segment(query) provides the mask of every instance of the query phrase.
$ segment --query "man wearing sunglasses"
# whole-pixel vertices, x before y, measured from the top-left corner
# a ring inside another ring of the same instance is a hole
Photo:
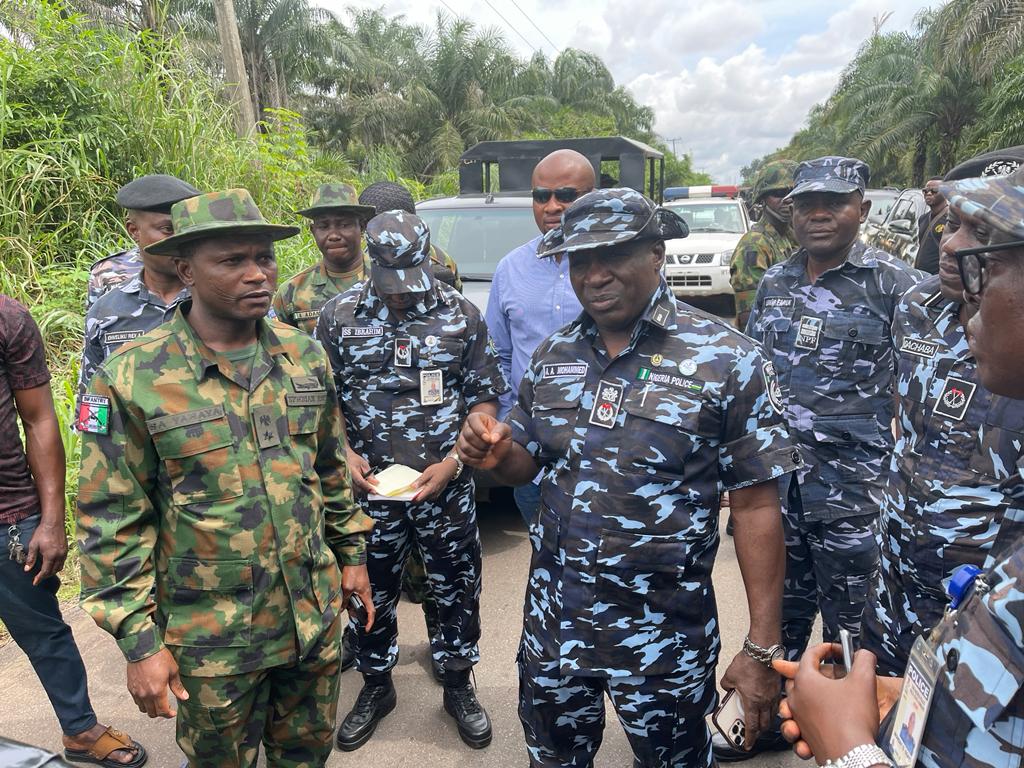
[[[943,177],[931,177],[921,190],[929,210],[920,217],[918,223],[919,244],[914,267],[933,275],[938,272],[940,255],[939,250],[948,210],[948,202],[939,189]]]
[[[1011,469],[1024,457],[1024,447],[1018,433],[993,425],[997,419],[1024,425],[1024,402],[995,396],[980,382],[964,329],[974,308],[965,302],[954,250],[977,247],[991,235],[993,229],[974,216],[950,209],[942,239],[938,274],[930,276],[906,293],[898,305],[893,322],[897,375],[897,419],[900,430],[883,491],[879,530],[880,568],[864,611],[860,645],[876,654],[878,674],[900,676],[906,667],[915,638],[939,623],[950,600],[944,587],[957,567],[965,564],[982,565],[991,549],[995,532],[1011,499],[1000,486]],[[1022,156],[1010,149],[983,155],[959,165],[946,176],[946,181],[1003,173],[1020,164]]]
[[[576,198],[592,190],[596,182],[594,168],[586,157],[574,150],[562,149],[550,153],[537,164],[532,177],[533,212],[540,234],[504,257],[498,264],[492,281],[485,319],[498,354],[502,370],[512,389],[500,398],[500,419],[508,414],[514,404],[519,387],[534,351],[540,343],[555,331],[575,319],[583,309],[570,284],[568,262],[561,254],[548,258],[538,258],[537,253],[543,235],[559,226],[562,214]],[[539,501],[539,484],[529,482],[515,489],[516,503],[527,526],[536,517]]]

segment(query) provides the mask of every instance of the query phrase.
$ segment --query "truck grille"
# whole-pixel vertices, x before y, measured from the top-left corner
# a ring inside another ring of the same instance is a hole
[[[711,276],[701,275],[690,275],[685,274],[681,275],[667,275],[666,278],[669,286],[675,288],[711,287],[712,281]]]
[[[667,264],[679,265],[683,266],[712,264],[716,255],[713,253],[700,253],[698,254],[670,255],[666,257]]]

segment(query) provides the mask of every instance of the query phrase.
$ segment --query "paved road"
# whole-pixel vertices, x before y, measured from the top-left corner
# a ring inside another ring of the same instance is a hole
[[[441,705],[441,689],[429,676],[426,638],[420,607],[403,602],[398,615],[403,630],[400,662],[394,674],[399,699],[397,710],[384,720],[370,743],[357,753],[333,753],[328,768],[362,765],[372,756],[373,768],[491,768],[527,765],[522,733],[516,713],[517,685],[514,658],[519,636],[523,595],[530,548],[526,533],[515,512],[504,510],[482,511],[484,573],[482,661],[475,671],[480,697],[494,719],[495,739],[488,749],[476,752],[463,745]],[[101,720],[127,730],[148,747],[153,768],[178,768],[182,759],[174,742],[173,722],[151,721],[137,711],[126,693],[124,663],[115,643],[76,607],[66,612],[88,668],[93,703]],[[58,750],[60,733],[50,707],[24,655],[12,642],[0,650],[0,734]],[[746,604],[731,539],[724,538],[714,574],[723,636],[723,659],[730,659],[740,646],[747,623]],[[631,751],[613,712],[609,708],[604,743],[596,761],[597,768],[623,768],[631,765]],[[804,764],[788,752],[758,757],[744,764],[752,768],[793,768]],[[359,689],[359,678],[352,670],[344,675],[339,715],[348,711]]]

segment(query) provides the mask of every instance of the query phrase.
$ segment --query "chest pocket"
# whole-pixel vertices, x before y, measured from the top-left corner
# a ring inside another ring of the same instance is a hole
[[[854,376],[858,379],[870,378],[876,373],[879,365],[884,363],[884,355],[889,346],[884,343],[887,338],[886,325],[879,319],[847,312],[834,312],[824,319],[817,357],[817,366],[820,376],[848,379]]]
[[[581,398],[585,382],[581,379],[576,381],[571,380],[561,381],[557,380],[543,381],[535,386],[532,410],[534,434],[541,445],[542,454],[552,460],[563,457],[568,452],[571,439],[575,434]]]
[[[774,350],[779,347],[789,334],[793,324],[789,317],[773,313],[762,318],[758,324],[763,347],[768,356],[773,356]],[[779,367],[779,361],[775,360],[775,366]]]
[[[624,471],[655,475],[681,476],[702,441],[718,434],[717,421],[711,408],[697,395],[689,395],[662,386],[649,385],[645,387],[634,387],[625,397],[624,406],[627,416],[619,454],[619,468]],[[693,472],[699,472],[706,468],[693,465]]]
[[[366,379],[368,373],[374,373],[380,370],[384,365],[387,354],[391,349],[391,342],[385,342],[384,337],[370,337],[366,338],[349,338],[342,341],[342,357],[349,374],[359,379]]]
[[[465,343],[462,339],[454,338],[442,338],[435,345],[428,347],[421,342],[419,349],[419,367],[426,369],[440,369],[455,374],[461,371]]]
[[[1019,463],[1024,455],[1024,407],[1019,402],[1002,397],[989,395],[991,401],[981,427],[977,430],[976,447],[970,461],[970,468],[988,482],[999,482],[1005,484],[1007,480],[1016,481]],[[975,394],[976,401],[982,393]]]
[[[158,431],[152,435],[156,450],[165,467],[170,481],[174,503],[179,505],[223,500],[241,496],[243,491],[234,444],[234,438],[227,418],[223,416],[212,420]]]

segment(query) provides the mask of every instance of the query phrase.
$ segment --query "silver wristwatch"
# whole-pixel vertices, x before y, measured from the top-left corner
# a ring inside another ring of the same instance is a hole
[[[756,661],[770,668],[774,660],[783,658],[785,652],[784,647],[780,644],[775,644],[769,647],[763,647],[752,642],[748,635],[744,640],[742,651],[747,655]]]
[[[458,478],[462,473],[464,469],[464,462],[459,457],[454,447],[444,459],[452,459],[456,465],[456,471],[453,479]]]
[[[883,750],[875,744],[867,743],[855,747],[842,757],[836,760],[827,760],[823,768],[870,768],[877,765],[883,765],[895,768],[895,764]]]

